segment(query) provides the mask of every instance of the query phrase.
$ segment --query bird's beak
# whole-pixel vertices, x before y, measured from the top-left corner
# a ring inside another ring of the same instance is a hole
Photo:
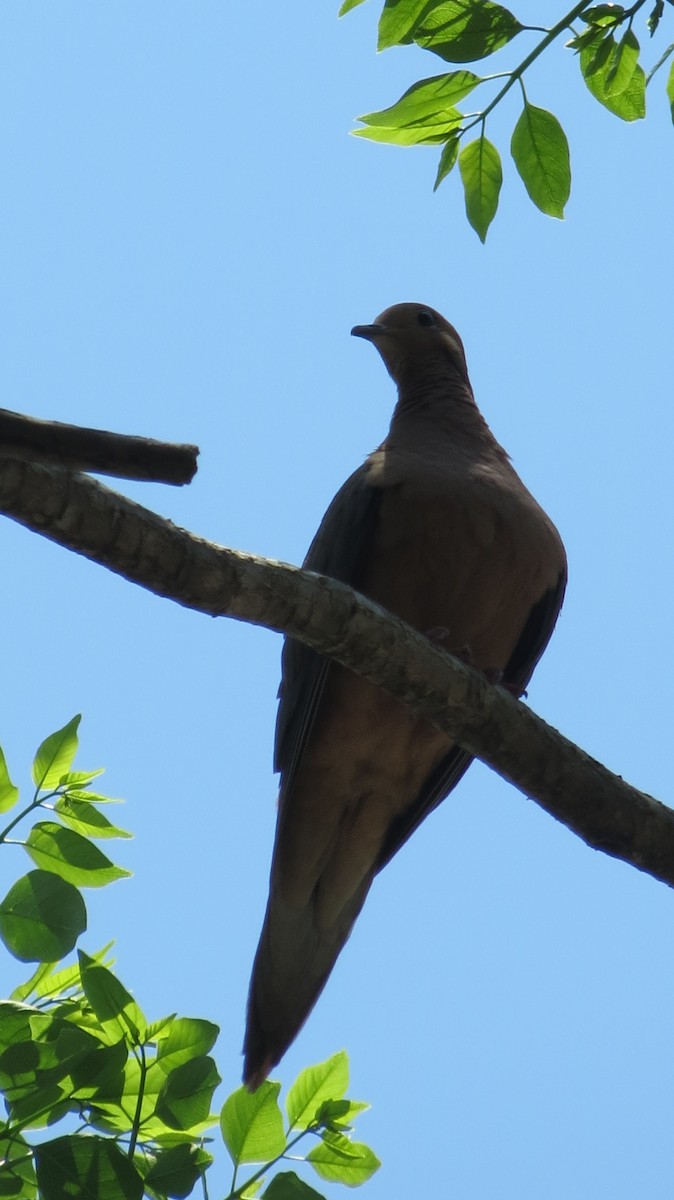
[[[375,341],[377,337],[385,332],[385,327],[380,324],[375,323],[364,325],[357,325],[352,328],[351,333],[354,336],[360,337],[366,340]]]

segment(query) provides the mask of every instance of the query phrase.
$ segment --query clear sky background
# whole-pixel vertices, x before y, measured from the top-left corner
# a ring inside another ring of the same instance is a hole
[[[2,405],[34,415],[200,445],[200,469],[189,489],[123,485],[122,490],[205,538],[299,563],[333,493],[386,432],[395,392],[374,349],[349,337],[349,329],[397,301],[418,300],[440,309],[462,333],[478,403],[526,482],[557,523],[569,552],[570,582],[562,618],[530,690],[531,707],[615,771],[665,802],[671,797],[672,561],[672,213],[674,138],[661,72],[650,87],[648,121],[625,126],[589,96],[571,53],[548,53],[529,74],[528,97],[558,115],[570,139],[574,180],[565,222],[545,218],[532,207],[506,151],[520,105],[515,90],[489,129],[505,155],[501,208],[484,248],[465,221],[458,174],[432,193],[438,151],[378,146],[347,136],[354,115],[391,104],[414,80],[443,71],[441,59],[409,47],[375,56],[377,0],[338,22],[336,0],[238,6],[207,0],[39,4],[26,0],[0,8],[0,250]],[[301,1067],[348,1048],[354,1096],[373,1102],[360,1130],[385,1163],[363,1197],[446,1195],[464,1200],[670,1197],[674,1167],[673,904],[667,888],[586,846],[481,764],[477,765],[379,878],[320,1003],[275,1076],[289,1083]],[[118,972],[151,1018],[173,1011],[218,1022],[222,1098],[239,1083],[245,997],[266,896],[277,792],[271,762],[281,639],[266,631],[201,616],[163,601],[6,520],[1,526],[3,699],[0,738],[16,782],[24,782],[38,741],[82,711],[80,766],[106,766],[106,790],[128,800],[120,820],[137,835],[114,848],[134,878],[88,895],[90,952],[115,936]],[[15,848],[0,865],[2,893],[29,864]],[[562,9],[530,3],[516,15],[554,23]],[[489,70],[512,66],[533,43],[522,37]],[[229,1177],[223,1148],[210,1195],[221,1196]],[[3,992],[26,976],[3,961]],[[649,51],[651,64],[672,37],[671,27]]]

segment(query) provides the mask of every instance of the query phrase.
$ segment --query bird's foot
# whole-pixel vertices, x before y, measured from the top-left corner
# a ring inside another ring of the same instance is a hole
[[[520,689],[517,685],[504,681],[503,677],[504,673],[501,668],[485,668],[482,673],[488,682],[501,687],[517,699],[528,696],[526,690]]]
[[[451,637],[450,631],[447,627],[437,626],[426,631],[426,636],[430,641],[439,646],[467,665],[473,667],[474,661],[472,651],[469,645],[465,644],[459,648],[448,644]]]

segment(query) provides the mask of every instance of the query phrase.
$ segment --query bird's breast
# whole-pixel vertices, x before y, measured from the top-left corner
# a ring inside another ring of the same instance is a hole
[[[383,488],[377,527],[361,584],[363,592],[423,632],[440,631],[445,649],[462,653],[480,669],[504,668],[534,606],[548,588],[555,586],[559,573],[558,537],[552,524],[522,485],[517,488],[495,484],[487,471],[470,474],[445,472],[444,476],[402,479]]]

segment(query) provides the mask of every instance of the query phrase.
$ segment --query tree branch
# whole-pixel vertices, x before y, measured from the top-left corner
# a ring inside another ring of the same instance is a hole
[[[151,481],[178,485],[189,483],[196,472],[198,449],[194,446],[161,442],[153,439],[114,433],[28,417],[5,409],[0,409],[0,454],[24,461],[68,466],[72,470],[87,471],[142,481]]]
[[[434,724],[524,792],[590,845],[674,886],[674,812],[614,775],[504,691],[431,643],[428,639],[341,583],[288,565],[212,545],[84,476],[56,468],[6,460],[0,472],[0,512],[165,598],[213,616],[228,616],[289,634],[375,683]]]

